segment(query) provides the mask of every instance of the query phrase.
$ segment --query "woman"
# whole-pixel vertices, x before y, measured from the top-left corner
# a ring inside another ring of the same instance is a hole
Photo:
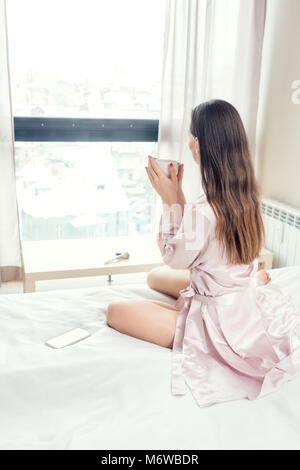
[[[258,185],[255,178],[244,126],[236,109],[226,101],[212,100],[193,108],[191,117],[189,146],[193,157],[200,169],[204,193],[194,204],[187,204],[182,189],[183,164],[177,177],[174,168],[170,166],[170,179],[161,171],[154,158],[149,157],[149,165],[146,170],[153,187],[161,197],[163,206],[159,232],[157,239],[166,267],[151,271],[148,280],[150,287],[178,298],[174,306],[159,301],[147,300],[116,302],[109,305],[107,312],[107,324],[121,332],[172,349],[171,391],[175,395],[185,395],[188,386],[199,406],[207,406],[215,403],[242,398],[255,399],[275,390],[284,382],[298,374],[300,370],[300,343],[296,329],[300,324],[300,313],[279,286],[270,281],[267,271],[257,272],[258,258],[264,240],[264,228],[260,208]]]

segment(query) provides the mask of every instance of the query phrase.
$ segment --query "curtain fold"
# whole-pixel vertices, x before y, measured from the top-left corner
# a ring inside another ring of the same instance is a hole
[[[168,0],[166,14],[161,99],[161,108],[158,143],[158,157],[179,160],[185,164],[185,173],[183,187],[188,201],[193,201],[203,192],[201,184],[200,173],[195,166],[188,145],[190,117],[192,108],[202,102],[211,99],[223,99],[232,103],[240,113],[246,129],[252,154],[255,155],[255,134],[259,87],[261,58],[265,19],[266,0],[232,0],[228,1],[212,0]]]
[[[24,276],[23,261],[20,232],[19,219],[16,191],[15,160],[14,147],[14,129],[11,96],[9,64],[8,49],[7,27],[6,0],[0,0],[0,272],[2,281],[23,280]]]

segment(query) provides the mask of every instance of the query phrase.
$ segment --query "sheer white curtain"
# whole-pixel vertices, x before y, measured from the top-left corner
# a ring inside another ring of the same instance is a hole
[[[7,25],[6,4],[5,0],[0,0],[0,272],[2,281],[17,280],[23,279],[23,261],[20,238],[20,234],[18,210],[16,194],[16,185],[14,155],[14,134],[12,110],[8,56]]]
[[[243,120],[249,139],[252,155],[255,153],[255,133],[259,86],[261,57],[265,19],[266,0],[168,0],[167,3],[162,84],[161,110],[159,131],[158,154],[159,158],[171,158],[185,163],[184,190],[188,201],[192,201],[203,193],[199,172],[193,161],[188,146],[188,136],[191,111],[194,106],[209,99],[223,99],[232,103],[238,110]]]

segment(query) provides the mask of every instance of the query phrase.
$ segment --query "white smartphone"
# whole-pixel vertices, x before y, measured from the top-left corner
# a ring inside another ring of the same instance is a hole
[[[85,330],[80,328],[76,328],[68,332],[50,339],[45,342],[46,345],[56,349],[65,347],[66,346],[76,343],[90,336],[92,334]]]

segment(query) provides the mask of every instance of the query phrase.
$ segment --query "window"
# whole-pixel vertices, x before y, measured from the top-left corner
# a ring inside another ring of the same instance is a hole
[[[17,192],[21,215],[23,241],[110,236],[124,236],[151,233],[152,215],[154,204],[154,192],[148,180],[144,166],[145,155],[155,153],[157,144],[149,142],[95,142],[91,143],[83,142],[16,142],[16,154]]]
[[[15,143],[16,159],[17,193],[21,218],[22,238],[26,240],[39,240],[84,237],[141,234],[150,233],[154,195],[144,169],[148,154],[155,154],[157,150],[156,138],[146,138],[147,142],[136,141],[135,120],[146,120],[156,127],[160,109],[160,89],[162,65],[165,0],[88,0],[84,1],[55,0],[41,2],[37,0],[8,0],[7,5],[9,49],[13,108],[18,136]],[[88,122],[92,119],[109,119],[111,123],[126,119],[132,120],[124,143],[118,137],[110,142],[105,139],[81,138],[80,125],[72,124],[75,137],[62,142],[61,127],[71,119]],[[39,133],[45,132],[43,121],[49,118],[56,118],[57,130],[48,134],[46,139],[39,139]],[[32,141],[22,137],[33,122],[38,131],[32,134]]]

